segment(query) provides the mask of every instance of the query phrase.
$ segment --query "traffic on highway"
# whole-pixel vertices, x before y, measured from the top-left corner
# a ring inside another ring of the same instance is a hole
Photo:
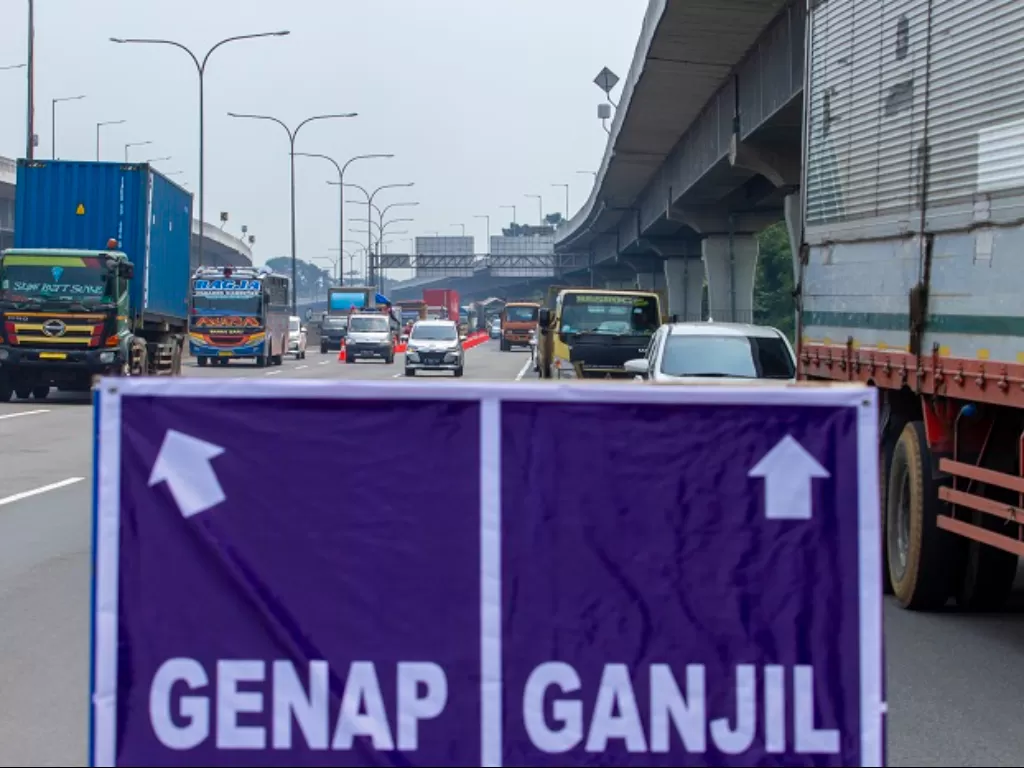
[[[758,8],[668,0],[595,15],[592,2],[500,4],[496,24],[447,1],[390,0],[391,22],[344,3],[317,11],[253,3],[254,33],[196,0],[181,1],[214,31],[202,50],[179,41],[200,32],[141,5],[102,15],[23,1],[5,48],[25,55],[0,69],[26,75],[24,137],[0,163],[0,765],[1011,766],[1024,762],[1016,705],[1024,683],[1024,358],[1016,261],[1023,211],[1024,3],[912,3],[890,19],[877,0],[755,4]],[[514,69],[529,85],[517,116],[485,129],[458,105],[497,110],[481,83],[505,83]],[[574,84],[552,101],[544,86],[555,76],[576,78],[598,65],[598,131],[576,127]],[[128,120],[97,111],[84,139],[57,119],[81,88]],[[197,120],[182,118],[177,70],[158,56],[173,53],[188,76],[198,75]],[[111,150],[104,138],[129,122],[174,148],[159,156],[147,138]],[[366,82],[343,89],[360,111],[335,103],[348,55],[360,55]],[[594,20],[593,36],[625,79],[574,38],[582,14]],[[546,14],[529,50],[566,53],[557,64],[509,43]],[[519,185],[558,187],[559,208]],[[585,176],[587,199],[574,201],[566,180]],[[529,224],[510,199],[530,199]]]

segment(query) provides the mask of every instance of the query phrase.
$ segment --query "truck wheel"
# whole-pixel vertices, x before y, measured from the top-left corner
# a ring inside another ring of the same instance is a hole
[[[31,393],[33,398],[37,400],[43,400],[47,398],[49,394],[50,388],[49,386],[39,386],[33,388]]]
[[[322,354],[326,354],[327,352],[327,347],[325,344],[321,344],[320,349],[320,353]]]
[[[927,445],[923,423],[916,420],[907,424],[895,446],[890,467],[886,511],[886,558],[894,594],[904,608],[912,610],[932,610],[943,607],[952,591],[956,560],[956,539],[937,527],[937,516],[943,504],[938,497],[939,480],[935,477],[931,453]]]
[[[174,348],[172,353],[171,372],[171,376],[180,376],[182,372],[183,356],[184,355],[182,342],[176,341],[174,344]]]
[[[15,389],[15,393],[18,399],[26,400],[30,398],[32,389],[30,388],[19,387]]]
[[[464,372],[464,368],[461,366],[455,370],[454,373],[454,377],[458,378],[462,377]]]
[[[888,479],[891,473],[892,458],[895,447],[895,442],[891,437],[883,440],[879,447],[879,474],[880,508],[881,560],[881,577],[883,594],[888,595],[893,594],[893,587],[886,555],[886,540],[887,534],[886,525],[887,515]]]
[[[205,367],[208,363],[208,358],[204,356],[199,356],[201,357],[197,357],[197,363],[199,367]]]
[[[416,374],[416,370],[411,368],[405,368],[405,369],[404,373],[406,377],[414,377]]]
[[[10,385],[6,383],[2,383],[0,386],[0,403],[4,403],[9,402],[13,394],[13,389]]]

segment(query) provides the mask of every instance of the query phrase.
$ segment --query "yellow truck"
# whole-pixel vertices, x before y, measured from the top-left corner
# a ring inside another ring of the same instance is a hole
[[[662,323],[661,302],[658,293],[653,291],[580,288],[563,288],[558,293],[551,307],[543,307],[539,312],[538,333],[538,355],[541,378],[549,379],[614,378],[627,377],[625,361],[645,356],[652,335]]]

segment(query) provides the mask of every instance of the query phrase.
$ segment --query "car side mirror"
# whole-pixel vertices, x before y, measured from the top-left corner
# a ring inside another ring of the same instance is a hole
[[[542,330],[547,328],[551,323],[551,312],[549,308],[542,308],[539,312],[539,316],[538,320]]]
[[[306,333],[307,331],[307,327],[305,326],[300,326],[300,332],[302,333]]]
[[[465,335],[460,335],[459,337],[459,341],[461,342],[465,342],[467,340],[467,336]]]
[[[132,279],[134,275],[134,265],[130,262],[121,262],[118,271],[120,276],[125,279]]]
[[[632,359],[625,362],[624,368],[627,373],[631,373],[640,378],[645,378],[648,370],[648,360],[640,358],[642,359]]]

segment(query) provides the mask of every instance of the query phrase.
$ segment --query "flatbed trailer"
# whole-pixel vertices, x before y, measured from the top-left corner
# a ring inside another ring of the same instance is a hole
[[[1018,31],[1024,23],[1024,3],[909,2],[889,14],[880,2],[841,0],[811,5],[807,42],[802,192],[786,201],[797,276],[798,354],[801,378],[865,382],[880,389],[879,448],[884,588],[908,609],[938,609],[951,598],[963,609],[992,609],[1006,601],[1024,548],[1024,276],[1020,267],[1024,226],[1024,50]]]

